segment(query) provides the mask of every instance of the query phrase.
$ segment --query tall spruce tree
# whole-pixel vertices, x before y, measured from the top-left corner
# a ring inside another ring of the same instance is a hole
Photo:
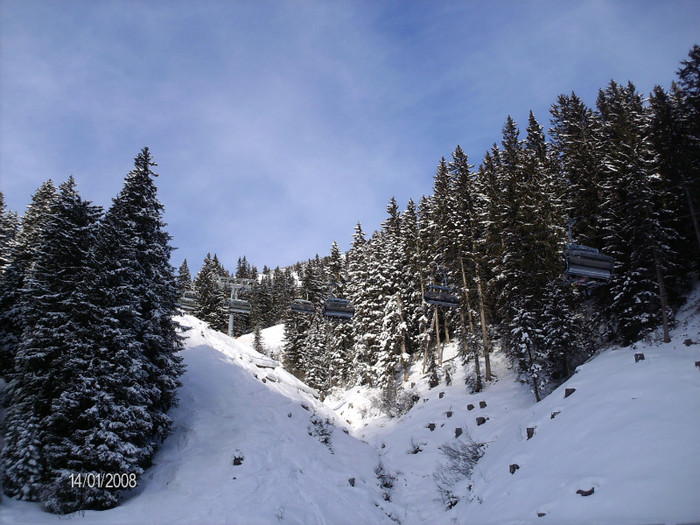
[[[10,397],[6,428],[6,444],[2,458],[6,473],[3,483],[7,493],[22,499],[43,500],[51,511],[66,512],[79,509],[81,505],[101,507],[100,497],[87,491],[79,495],[66,489],[69,485],[66,479],[72,473],[85,471],[83,462],[88,452],[75,434],[86,405],[90,400],[86,395],[85,381],[89,382],[93,373],[91,366],[93,355],[92,335],[98,328],[92,324],[92,314],[95,308],[90,291],[94,277],[91,258],[97,221],[102,211],[79,199],[72,177],[62,185],[37,238],[32,264],[27,270],[21,292],[20,307],[24,328],[14,360],[14,367],[10,377]]]
[[[152,159],[148,148],[144,148],[135,159],[134,168],[126,177],[123,188],[106,214],[99,231],[96,260],[99,270],[95,288],[104,322],[98,343],[107,365],[112,371],[103,386],[106,395],[111,394],[114,401],[124,407],[124,413],[116,412],[120,422],[111,429],[133,448],[133,459],[120,471],[140,473],[149,463],[158,443],[169,431],[171,420],[167,413],[177,402],[176,391],[183,368],[178,352],[182,345],[174,320],[177,310],[178,289],[173,267],[169,263],[172,247],[162,219],[163,207],[157,198]]]
[[[11,262],[11,255],[13,248],[14,242],[19,231],[19,219],[16,213],[8,210],[4,200],[4,195],[0,191],[0,275]]]
[[[12,369],[14,357],[25,325],[20,306],[25,276],[31,267],[35,258],[37,247],[41,244],[44,234],[45,227],[52,214],[52,210],[57,200],[57,192],[54,183],[50,180],[43,183],[32,196],[32,200],[21,220],[21,228],[16,237],[14,242],[10,243],[7,255],[8,263],[0,277],[0,377],[5,375]]]
[[[666,274],[673,265],[674,255],[671,249],[673,232],[669,225],[673,216],[662,206],[664,190],[659,173],[659,163],[651,142],[649,111],[644,107],[642,98],[632,83],[622,86],[612,81],[605,90],[600,90],[597,103],[602,120],[601,139],[604,145],[605,161],[602,175],[605,194],[602,222],[605,229],[605,252],[616,259],[616,271],[610,284],[610,292],[605,309],[615,339],[627,345],[663,323],[667,340],[669,308],[666,303],[665,282]]]
[[[181,295],[192,288],[192,279],[190,270],[188,264],[187,259],[184,259],[178,271],[177,281],[178,289],[179,294]]]

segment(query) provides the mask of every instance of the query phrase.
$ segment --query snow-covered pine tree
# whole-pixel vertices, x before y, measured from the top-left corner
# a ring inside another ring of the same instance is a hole
[[[311,320],[308,315],[296,313],[288,309],[285,315],[284,320],[283,362],[284,368],[302,381],[305,379],[304,360],[304,350],[306,341],[311,324]]]
[[[667,274],[669,303],[675,303],[688,288],[687,277],[690,272],[697,270],[700,259],[700,230],[698,225],[700,218],[696,216],[696,199],[693,194],[688,176],[692,171],[693,154],[689,142],[685,136],[681,106],[681,95],[676,83],[673,83],[671,92],[667,93],[659,86],[655,87],[649,99],[650,116],[650,138],[658,160],[658,170],[661,177],[664,191],[662,198],[663,205],[673,217],[666,226],[674,230],[672,250],[677,254],[674,268],[669,268]]]
[[[369,324],[368,307],[366,303],[365,284],[370,281],[368,258],[369,245],[359,221],[355,227],[351,247],[347,255],[348,259],[348,279],[347,286],[348,298],[356,309],[352,322],[354,338],[352,373],[351,381],[360,384],[368,383],[372,380],[370,374],[372,359],[371,351],[366,345],[363,337],[367,332]]]
[[[322,399],[329,392],[329,342],[328,331],[324,321],[321,315],[317,313],[314,315],[303,346],[302,359],[305,381],[310,386],[318,391]]]
[[[18,237],[20,229],[19,219],[16,213],[8,211],[5,204],[3,195],[0,191],[0,379],[10,370],[15,350],[16,339],[19,332],[19,326],[15,326],[13,306],[17,301],[25,266],[19,260],[15,265],[11,265],[19,250]],[[5,268],[10,268],[6,276]]]
[[[181,295],[187,291],[191,289],[193,284],[190,270],[188,264],[187,259],[184,259],[183,262],[179,268],[177,277],[178,293]]]
[[[340,321],[328,323],[327,329],[329,333],[328,355],[329,367],[329,388],[347,383],[351,374],[354,339],[353,323]],[[331,252],[328,261],[328,270],[331,280],[334,284],[334,296],[347,299],[347,270],[346,261],[336,241],[331,248]]]
[[[57,198],[57,192],[54,183],[50,180],[43,183],[36,191],[21,221],[21,228],[16,237],[14,242],[10,244],[8,253],[9,263],[0,276],[0,376],[4,376],[11,370],[15,353],[21,338],[21,334],[25,325],[20,307],[21,292],[23,288],[25,275],[33,263],[36,251],[36,247],[40,245],[45,224],[51,216],[52,210]]]
[[[546,352],[542,341],[543,299],[544,292],[558,277],[560,262],[560,238],[562,227],[555,224],[561,220],[556,197],[556,180],[541,127],[531,112],[525,142],[519,140],[517,126],[509,117],[505,126],[501,154],[500,171],[505,191],[504,198],[499,204],[503,241],[503,251],[497,269],[499,281],[498,313],[505,327],[504,348],[521,372],[523,380],[531,384],[536,399],[540,401],[540,391],[549,379],[542,374],[546,368]]]
[[[481,369],[479,360],[484,348],[484,338],[477,337],[474,319],[480,316],[475,310],[473,302],[483,304],[477,281],[481,264],[480,255],[476,248],[480,234],[477,221],[477,210],[478,200],[475,177],[472,171],[473,166],[469,162],[467,156],[458,145],[448,166],[451,186],[449,211],[452,217],[451,221],[455,229],[453,237],[455,259],[453,263],[457,266],[453,273],[462,277],[455,280],[460,283],[461,297],[460,312],[461,332],[463,339],[463,357],[474,356],[475,368],[474,389],[479,392],[482,388]]]
[[[601,146],[606,155],[602,174],[605,193],[602,222],[605,228],[604,251],[616,259],[616,271],[609,286],[610,293],[605,310],[607,317],[612,323],[614,338],[628,345],[663,323],[667,333],[670,310],[666,304],[665,275],[673,264],[674,254],[671,249],[674,232],[669,226],[673,217],[663,206],[664,190],[659,173],[658,162],[650,140],[649,111],[644,107],[642,98],[631,82],[625,87],[612,81],[607,88],[599,91],[597,105],[602,121]]]
[[[409,199],[406,209],[401,215],[400,232],[400,245],[402,252],[403,265],[402,269],[403,279],[400,292],[404,308],[404,318],[407,324],[406,344],[408,353],[412,355],[419,352],[422,348],[421,329],[421,319],[425,317],[425,307],[423,299],[424,278],[423,251],[420,240],[420,236],[416,206],[413,200]]]
[[[387,301],[384,312],[382,327],[379,337],[379,350],[374,368],[374,374],[377,386],[384,389],[396,390],[396,381],[400,380],[399,373],[405,379],[408,375],[408,369],[410,365],[410,356],[406,353],[407,325],[403,317],[404,313],[403,305],[398,291]]]
[[[165,438],[172,421],[166,412],[176,404],[176,391],[183,368],[180,355],[181,341],[173,317],[177,311],[178,290],[174,270],[169,262],[171,252],[170,237],[164,230],[163,207],[157,198],[152,159],[148,148],[144,148],[135,159],[134,168],[126,177],[122,191],[114,200],[100,226],[96,259],[99,270],[94,288],[99,300],[103,325],[98,342],[104,365],[108,370],[100,385],[112,404],[121,408],[104,416],[118,418],[109,428],[123,442],[121,453],[130,457],[127,463],[121,466],[110,461],[111,471],[139,474],[149,463],[159,441]],[[100,438],[110,439],[108,433]]]
[[[257,281],[253,284],[253,289],[249,295],[252,311],[250,317],[250,323],[254,328],[259,326],[264,327],[271,326],[274,322],[273,283],[268,269],[268,272],[263,272],[262,278]]]
[[[0,275],[11,261],[11,256],[14,242],[19,231],[19,219],[16,213],[8,210],[4,200],[4,195],[0,191]]]
[[[683,190],[688,200],[688,210],[690,217],[686,221],[693,225],[693,231],[700,251],[700,118],[700,45],[695,44],[690,51],[687,59],[681,62],[681,67],[678,71],[678,120],[681,125],[681,133],[684,156],[688,158],[687,170],[682,174]]]
[[[259,324],[255,326],[254,333],[253,349],[257,352],[266,356],[267,352],[263,340],[261,328]]]
[[[39,243],[34,246],[33,261],[26,274],[20,302],[24,329],[18,346],[10,381],[10,398],[6,423],[7,433],[2,459],[6,471],[5,488],[9,495],[46,501],[49,509],[56,512],[66,512],[77,508],[76,499],[91,499],[89,494],[57,496],[64,489],[66,472],[85,471],[73,468],[84,459],[80,445],[75,442],[75,427],[85,406],[85,385],[92,373],[90,366],[94,353],[91,337],[96,327],[92,323],[92,314],[95,308],[90,295],[94,274],[90,266],[96,226],[102,210],[80,200],[72,177],[63,184],[38,237]]]
[[[551,108],[551,126],[549,131],[552,137],[552,150],[558,161],[559,175],[566,182],[564,203],[565,207],[564,214],[567,218],[576,221],[572,228],[576,242],[597,248],[602,247],[602,232],[601,219],[603,196],[603,190],[600,183],[603,159],[602,145],[599,138],[601,124],[599,117],[593,110],[586,106],[576,94],[573,93],[569,96],[561,94]]]
[[[222,285],[223,271],[216,254],[212,257],[209,252],[204,260],[203,265],[194,280],[193,285],[196,295],[194,314],[197,318],[207,323],[211,328],[225,333],[228,329],[228,292]]]

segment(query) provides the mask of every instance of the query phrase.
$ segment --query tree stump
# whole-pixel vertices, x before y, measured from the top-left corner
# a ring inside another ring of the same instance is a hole
[[[487,419],[488,418],[483,417],[479,416],[481,417],[477,417],[476,420],[477,425],[479,426],[485,423]]]
[[[594,487],[591,487],[591,489],[585,491],[581,489],[577,490],[577,492],[576,493],[581,495],[582,496],[589,496],[593,494],[594,492]]]
[[[696,367],[700,369],[700,361],[696,361],[695,364]]]
[[[481,401],[480,400],[479,405],[481,409],[486,408],[487,405],[485,401]]]
[[[470,411],[474,409],[475,408],[473,404],[468,404],[467,406],[467,410]]]
[[[451,411],[447,411],[446,414],[447,418],[451,418],[453,414],[453,412]]]
[[[463,433],[463,429],[459,427],[457,428],[455,428],[455,438],[459,438],[462,434]]]
[[[645,357],[643,353],[635,353],[634,356],[635,362],[638,362],[642,360],[645,360]]]
[[[535,427],[527,427],[526,431],[527,433],[527,438],[528,440],[532,438],[534,435],[535,431]]]
[[[440,392],[439,394],[439,398],[442,399],[444,397],[445,393],[446,392]]]
[[[354,487],[356,479],[353,477],[352,477],[348,479],[350,486]]]
[[[568,397],[576,391],[576,389],[574,388],[566,388],[564,398],[566,398]]]
[[[435,423],[429,423],[427,426],[427,427],[431,432],[435,430],[436,426]]]
[[[518,464],[512,464],[509,466],[509,470],[511,475],[515,473],[515,471],[519,469],[520,468]]]

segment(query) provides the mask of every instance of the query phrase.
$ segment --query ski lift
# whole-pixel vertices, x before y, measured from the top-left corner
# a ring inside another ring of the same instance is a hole
[[[311,301],[302,299],[294,299],[291,304],[290,308],[292,312],[297,313],[309,315],[313,315],[315,311],[314,305]]]
[[[328,318],[345,319],[351,319],[354,315],[355,309],[348,300],[340,298],[331,297],[331,298],[326,299],[323,309],[323,315]]]
[[[564,273],[569,277],[583,279],[584,281],[588,280],[608,282],[612,276],[614,265],[614,258],[600,253],[597,249],[581,245],[570,244],[565,247],[564,255],[566,266]]]
[[[456,295],[452,289],[445,285],[429,285],[426,290],[424,296],[426,303],[439,306],[452,307],[456,307],[459,305],[459,301]]]
[[[580,284],[595,284],[598,282],[608,282],[612,276],[614,265],[614,259],[607,255],[600,253],[598,249],[573,243],[572,239],[571,228],[573,221],[568,222],[568,231],[569,243],[565,247],[563,253],[565,260],[565,267],[564,274],[573,280],[575,280]]]
[[[445,271],[443,270],[438,273],[442,273],[443,279],[443,285],[432,284],[428,286],[424,293],[424,299],[426,303],[438,306],[443,306],[451,308],[459,306],[459,300],[454,290],[447,285],[447,279]]]
[[[229,313],[242,314],[250,314],[252,309],[249,301],[240,299],[230,299],[229,308]]]
[[[179,306],[182,310],[186,312],[190,312],[194,311],[196,303],[196,292],[192,290],[184,291],[184,294],[180,298],[179,302]]]

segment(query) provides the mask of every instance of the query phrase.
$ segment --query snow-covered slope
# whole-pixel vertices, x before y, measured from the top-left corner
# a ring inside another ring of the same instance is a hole
[[[357,388],[328,400],[343,419],[353,423],[353,433],[371,443],[383,453],[383,461],[401,474],[392,498],[403,510],[403,523],[460,524],[653,524],[700,523],[700,369],[694,363],[700,360],[700,293],[696,293],[678,316],[678,324],[668,345],[651,340],[628,348],[610,348],[582,366],[571,379],[538,404],[526,387],[517,383],[502,356],[497,353],[492,360],[498,379],[479,394],[469,395],[464,385],[464,370],[452,374],[452,386],[427,387],[427,379],[417,372],[410,376],[421,399],[416,406],[399,420],[376,416],[367,400],[373,396],[367,389]],[[444,444],[454,444],[457,427],[476,441],[487,445],[470,478],[454,483],[453,493],[461,499],[450,511],[442,504],[433,475],[448,461],[438,448]],[[635,353],[644,353],[644,359],[635,363]],[[578,493],[593,490],[589,497]]]
[[[192,317],[184,317],[180,323],[190,327],[183,356],[187,367],[179,394],[181,404],[173,413],[174,431],[156,455],[155,464],[135,492],[118,508],[102,512],[85,512],[84,517],[70,516],[78,522],[105,524],[146,523],[179,524],[263,524],[279,522],[293,524],[349,524],[392,523],[382,508],[390,509],[384,501],[375,472],[379,460],[373,448],[326,423],[335,419],[334,414],[314,397],[314,392],[282,369],[276,361],[261,355],[222,334],[207,329],[203,323]],[[38,505],[4,498],[0,508],[0,523],[63,523],[65,519],[42,512]],[[325,432],[330,432],[327,445],[322,442]]]
[[[429,389],[417,365],[410,379],[419,401],[404,417],[391,419],[378,413],[373,399],[378,393],[362,386],[334,394],[321,404],[314,391],[283,370],[275,359],[255,353],[248,345],[211,330],[190,316],[180,321],[190,328],[183,354],[187,368],[180,393],[181,403],[172,415],[176,426],[138,489],[116,509],[68,517],[79,523],[329,524],[554,524],[559,525],[700,523],[700,367],[700,288],[678,315],[672,343],[664,344],[653,338],[632,348],[609,348],[578,369],[576,375],[538,404],[526,386],[517,383],[503,356],[496,352],[491,361],[498,378],[478,394],[469,394],[464,384],[466,371],[453,359],[452,384]],[[455,480],[451,490],[460,500],[447,511],[433,476],[448,462],[439,447],[470,437],[487,446],[469,478]],[[0,523],[62,523],[66,519],[44,513],[38,505],[4,498],[0,506]],[[279,349],[283,329],[278,326],[264,333],[265,344]],[[382,488],[375,469],[381,465],[385,475]],[[454,357],[455,346],[446,348],[446,360]],[[634,353],[643,353],[645,359],[635,363]],[[576,492],[595,490],[587,497]]]
[[[284,330],[284,324],[280,324],[270,327],[261,330],[261,336],[264,353],[276,359],[279,359],[283,352]],[[237,341],[248,346],[253,347],[254,343],[254,333],[248,333],[237,338]]]

